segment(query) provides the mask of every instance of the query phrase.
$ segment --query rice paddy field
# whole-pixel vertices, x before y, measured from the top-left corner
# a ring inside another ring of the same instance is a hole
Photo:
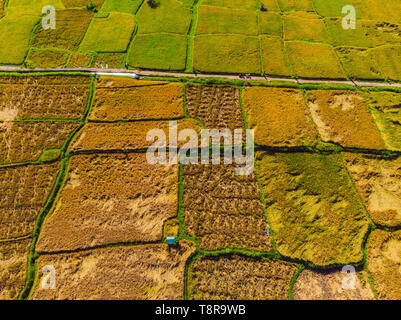
[[[378,0],[367,1],[355,0],[328,1],[324,0],[271,0],[265,1],[255,0],[233,1],[213,0],[101,0],[47,1],[55,10],[57,24],[55,29],[46,29],[42,27],[44,1],[9,0],[0,2],[0,65],[18,66],[30,68],[95,68],[160,70],[164,71],[213,74],[233,74],[246,73],[262,76],[322,79],[355,79],[379,81],[387,80],[401,81],[401,69],[398,63],[401,53],[401,20],[400,5],[397,0],[387,0],[384,5]],[[344,29],[342,7],[352,5],[356,12],[356,29]]]
[[[396,82],[401,80],[401,5],[394,0],[379,4],[377,0],[263,0],[73,0],[0,0],[0,300],[400,300],[401,292],[401,88]],[[342,29],[343,6],[351,4],[356,8],[356,29]],[[42,28],[42,6],[50,5],[56,9],[56,29]],[[216,131],[235,135],[213,136]],[[226,163],[223,154],[234,156]],[[343,284],[351,279],[351,289]]]

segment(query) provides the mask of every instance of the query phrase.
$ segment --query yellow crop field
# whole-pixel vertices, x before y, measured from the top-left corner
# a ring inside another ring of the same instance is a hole
[[[45,300],[54,299],[63,300],[67,299],[92,300],[108,300],[112,299],[131,300],[176,300],[183,299],[184,285],[184,270],[188,258],[195,250],[195,245],[188,241],[180,241],[177,248],[169,249],[167,244],[150,244],[130,246],[102,248],[97,250],[74,253],[47,255],[39,256],[38,265],[39,270],[48,265],[53,265],[57,272],[56,290],[42,290],[41,283],[44,275],[39,272],[30,299],[35,300]]]
[[[68,58],[68,53],[64,51],[56,50],[51,50],[47,49],[43,50],[36,49],[32,49],[29,54],[25,61],[28,67],[35,68],[60,68],[66,65]]]
[[[40,77],[27,81],[28,77],[14,77],[6,78],[0,77],[0,121],[26,120],[33,119],[66,119],[70,120],[75,119],[79,119],[82,115],[85,109],[89,95],[89,85],[87,77],[65,77],[65,84],[58,82],[60,79],[49,77]],[[67,82],[71,79],[71,83]]]
[[[337,53],[347,75],[359,79],[383,79],[384,77],[377,63],[374,55],[374,51],[369,49],[354,48],[344,47],[340,47],[336,49]]]
[[[48,149],[58,149],[62,147],[65,141],[78,126],[79,124],[75,122],[54,122],[47,121],[43,122],[0,122],[0,164],[22,163],[28,161],[37,161],[44,150]]]
[[[268,146],[290,146],[309,145],[316,142],[317,134],[310,116],[304,102],[301,91],[292,89],[271,88],[257,87],[250,87],[243,91],[243,102],[249,128],[255,130],[255,136],[254,140],[256,144]]]
[[[374,149],[384,149],[385,147],[379,132],[373,121],[368,111],[368,107],[364,98],[361,94],[350,91],[333,90],[333,91],[316,90],[307,92],[307,100],[313,119],[317,126],[321,139],[327,142],[334,142],[346,147],[354,147]]]
[[[201,5],[198,10],[198,16],[196,34],[241,34],[254,36],[258,34],[258,16],[255,10],[254,12],[247,10]]]
[[[92,109],[88,119],[95,120],[105,120],[109,121],[122,120],[159,119],[164,119],[184,117],[183,95],[184,89],[182,84],[176,83],[153,85],[147,85],[143,86],[140,81],[131,80],[133,84],[126,87],[117,87],[97,88]]]
[[[289,41],[284,43],[291,70],[293,75],[306,78],[329,78],[333,79],[341,78],[345,78],[345,75],[336,57],[333,47],[325,44],[299,41]]]
[[[253,37],[241,35],[202,35],[200,36],[195,36],[194,45],[194,61],[193,65],[195,70],[202,72],[240,73],[250,73],[259,74],[261,70],[260,65],[260,61],[259,42],[257,37]]]
[[[262,36],[260,38],[261,49],[263,68],[264,72],[269,75],[290,76],[290,71],[287,64],[286,57],[284,51],[284,47],[283,42],[280,38],[272,37]]]
[[[399,253],[401,246],[401,232],[388,232],[381,230],[375,230],[369,236],[367,244],[367,266],[372,276],[379,299],[384,300],[397,300],[401,299],[401,272],[400,268],[401,260]]]
[[[16,300],[24,287],[27,268],[27,262],[29,247],[31,243],[31,238],[26,240],[12,242],[0,243],[0,300]]]
[[[163,224],[166,220],[177,215],[178,198],[178,166],[170,165],[154,165],[147,162],[146,153],[124,155],[120,154],[108,155],[80,155],[72,157],[66,183],[60,194],[54,211],[47,217],[36,250],[43,252],[50,252],[88,248],[105,244],[125,242],[145,242],[156,241],[162,239]]]
[[[382,73],[388,78],[394,80],[401,80],[401,68],[399,62],[401,59],[401,46],[383,46],[373,49],[373,51],[378,65]]]
[[[399,93],[391,92],[376,92],[372,91],[365,94],[371,113],[387,148],[393,150],[401,150],[401,96]]]
[[[314,9],[313,4],[313,0],[278,0],[278,4],[279,4],[281,10],[286,11],[286,10],[291,11],[291,10],[302,11],[313,11]]]
[[[362,245],[369,223],[365,210],[353,188],[347,172],[337,154],[327,155],[303,153],[278,153],[258,152],[256,156],[256,165],[259,181],[263,195],[267,202],[266,211],[278,250],[283,256],[295,259],[306,260],[318,266],[325,266],[335,264],[347,264],[360,262],[363,258]]]
[[[360,195],[373,221],[380,226],[393,227],[397,227],[401,226],[401,159],[386,159],[380,156],[345,153],[343,156],[345,163]]]
[[[124,54],[122,53],[99,53],[93,58],[92,67],[97,68],[112,68],[117,69],[122,67],[122,63],[124,59]]]
[[[153,141],[147,141],[146,136],[148,131],[154,129],[162,129],[166,135],[167,143],[168,145],[169,133],[169,121],[142,121],[144,122],[126,123],[89,123],[82,129],[73,142],[70,150],[74,152],[78,151],[103,150],[116,150],[139,149],[149,148],[153,143]],[[177,120],[178,131],[185,129],[193,129],[199,132],[201,128],[197,121],[190,119]],[[183,145],[179,143],[178,145]]]
[[[299,40],[321,42],[326,42],[326,43],[330,41],[328,33],[326,29],[324,21],[318,15],[306,12],[292,12],[288,14],[283,16],[284,30],[284,40]]]
[[[44,48],[54,48],[65,49],[75,51],[78,49],[93,16],[93,13],[87,10],[69,9],[57,11],[57,20],[56,29],[51,29],[37,28],[32,45],[35,47]]]
[[[296,280],[293,290],[293,295],[295,300],[374,300],[374,295],[371,288],[367,274],[365,271],[360,271],[355,278],[355,289],[349,290],[342,287],[344,275],[341,271],[317,270],[312,270],[304,269]]]
[[[258,13],[259,17],[259,26],[260,34],[263,35],[276,36],[281,38],[282,37],[283,29],[283,24],[281,15],[277,12],[260,12]]]

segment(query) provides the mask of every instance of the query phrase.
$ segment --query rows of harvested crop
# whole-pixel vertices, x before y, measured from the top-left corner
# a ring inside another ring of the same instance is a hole
[[[189,284],[190,298],[200,300],[250,300],[283,300],[288,299],[288,293],[291,280],[297,268],[295,264],[277,260],[265,259],[256,259],[237,256],[223,256],[221,257],[204,257],[194,263],[190,271],[191,277]]]
[[[59,169],[59,164],[58,162],[46,165],[30,165],[21,167],[9,168],[0,168],[0,195],[1,193],[0,203],[1,213],[0,218],[1,222],[0,235],[0,240],[11,239],[28,235],[33,232],[36,218],[44,205],[53,186]]]
[[[189,117],[196,118],[202,121],[206,128],[213,129],[230,129],[232,133],[236,129],[244,129],[244,124],[241,112],[240,101],[240,91],[238,88],[228,87],[207,86],[193,85],[188,85],[186,88],[186,106]]]
[[[271,236],[265,234],[268,230],[268,225],[264,215],[263,206],[259,196],[259,191],[254,173],[248,176],[235,176],[235,169],[239,166],[231,165],[219,165],[189,164],[183,166],[184,200],[183,198],[185,231],[198,239],[201,248],[207,250],[216,250],[224,248],[239,248],[267,252],[272,249],[272,243]]]
[[[0,300],[17,299],[25,285],[27,269],[28,252],[32,241],[31,234],[35,227],[36,219],[42,210],[54,185],[59,169],[59,162],[47,165],[33,165],[21,167],[9,168],[0,168],[0,226]],[[16,240],[19,238],[23,240]]]
[[[41,161],[57,160],[61,149],[65,142],[79,126],[79,122],[63,120],[78,120],[82,117],[88,102],[90,87],[89,88],[90,78],[82,76],[45,76],[33,77],[20,76],[16,77],[0,77],[0,164],[6,164]]]

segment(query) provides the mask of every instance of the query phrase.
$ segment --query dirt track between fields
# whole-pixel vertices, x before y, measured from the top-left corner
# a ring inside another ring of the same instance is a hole
[[[376,87],[397,88],[401,88],[401,83],[393,83],[383,82],[339,80],[319,79],[302,79],[300,78],[296,79],[288,77],[275,77],[251,76],[247,78],[242,78],[238,75],[222,74],[202,74],[178,72],[157,71],[151,70],[138,70],[116,69],[86,68],[50,68],[46,69],[42,68],[31,69],[25,68],[4,66],[0,66],[0,72],[24,72],[28,73],[37,72],[83,72],[100,75],[121,76],[133,76],[138,75],[141,77],[165,77],[188,78],[219,78],[235,80],[253,80],[270,82],[273,81],[278,81],[302,84],[338,84],[365,87]]]

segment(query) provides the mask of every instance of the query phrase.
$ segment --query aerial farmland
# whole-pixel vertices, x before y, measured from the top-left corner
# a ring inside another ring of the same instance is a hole
[[[401,300],[401,1],[395,0],[0,0],[0,300],[234,300]]]

